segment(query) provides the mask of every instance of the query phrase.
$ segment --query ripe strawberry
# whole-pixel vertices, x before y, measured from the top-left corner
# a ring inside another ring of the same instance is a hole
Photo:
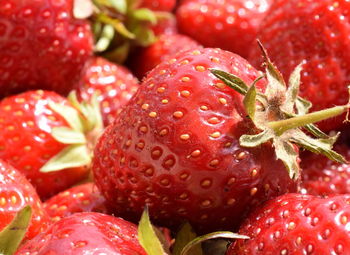
[[[261,26],[258,36],[266,48],[271,58],[285,75],[289,75],[295,66],[305,60],[306,62],[303,67],[301,95],[313,103],[313,110],[320,110],[331,106],[345,103],[348,99],[347,87],[350,81],[350,59],[348,55],[350,51],[350,40],[348,36],[350,32],[349,26],[350,22],[347,13],[350,9],[350,2],[346,0],[335,1],[329,0],[320,1],[298,0],[284,1],[278,0],[272,7]],[[344,118],[340,117],[319,124],[326,131],[341,127]],[[253,64],[257,66],[261,63],[258,51],[253,51],[250,58]]]
[[[151,27],[152,29],[152,30],[156,36],[159,36],[163,34],[167,34],[169,35],[178,33],[176,21],[176,18],[172,15],[166,15],[166,16],[159,18],[157,24],[156,24]]]
[[[94,118],[88,120],[82,115],[64,98],[53,92],[43,91],[39,90],[37,91],[30,91],[3,99],[0,103],[0,158],[8,162],[23,173],[33,185],[42,199],[45,199],[67,188],[83,179],[87,176],[88,172],[87,166],[90,161],[90,154],[87,149],[88,141],[83,134],[91,132],[93,126],[87,127]]]
[[[254,44],[258,28],[270,5],[273,0],[255,0],[251,1],[241,0],[184,0],[179,6],[176,13],[177,17],[179,31],[193,38],[206,47],[216,47],[231,51],[245,57],[249,56],[249,52]]]
[[[146,255],[146,253],[139,243],[137,236],[137,229],[135,225],[122,219],[111,216],[98,213],[77,213],[61,220],[51,225],[49,229],[32,240],[26,243],[17,251],[16,255],[27,254],[35,254],[39,255],[54,254],[76,255],[83,254],[121,254]]]
[[[44,209],[40,200],[34,188],[25,177],[11,166],[0,159],[0,231],[11,222],[18,211],[26,205],[30,205],[32,208],[32,216],[28,231],[24,240],[31,239],[44,230],[45,230],[49,222],[48,216]]]
[[[151,70],[159,64],[164,61],[171,58],[171,56],[179,52],[199,47],[199,44],[197,42],[186,36],[174,33],[176,34],[164,34],[160,35],[158,40],[154,43],[146,48],[141,48],[134,54],[131,65],[133,71],[140,80]]]
[[[301,168],[303,169],[302,174],[301,192],[304,194],[308,194],[317,196],[326,196],[338,194],[345,194],[350,193],[349,181],[350,177],[350,165],[345,163],[337,163],[319,155],[313,154],[306,152],[301,155]],[[344,156],[348,161],[350,158],[350,151],[347,145],[343,144],[339,144],[334,149]]]
[[[339,195],[324,199],[309,195],[293,194],[287,194],[269,201],[260,208],[254,211],[245,221],[241,227],[239,233],[251,237],[247,240],[237,240],[228,250],[226,255],[248,255],[262,254],[266,255],[279,254],[350,254],[349,242],[350,238],[348,231],[350,210],[350,195]]]
[[[256,148],[246,148],[239,145],[239,137],[246,132],[253,132],[254,128],[243,107],[242,96],[215,77],[208,69],[216,68],[231,72],[250,85],[260,74],[246,61],[235,54],[217,49],[199,49],[181,52],[168,61],[163,62],[150,72],[135,95],[112,124],[105,131],[95,149],[93,167],[95,182],[110,204],[118,214],[129,219],[139,217],[146,202],[149,207],[151,216],[157,224],[174,227],[186,219],[198,230],[229,229],[236,226],[250,208],[267,199],[289,191],[296,191],[296,181],[289,178],[282,162],[277,160],[271,144],[264,144]],[[260,81],[257,85],[262,88],[266,82]]]
[[[62,218],[69,216],[75,213],[82,212],[94,212],[107,213],[107,209],[105,205],[105,200],[98,190],[96,186],[92,183],[86,183],[71,188],[56,195],[52,197],[44,203],[44,207],[49,216],[54,223]]]
[[[32,1],[28,0],[20,1],[14,1],[0,0],[0,85],[0,97],[10,94],[17,93],[26,90],[41,88],[56,91],[63,94],[68,93],[79,80],[80,74],[85,62],[92,53],[92,35],[89,24],[86,20],[75,19],[73,16],[73,0],[54,1],[44,0]]]
[[[170,12],[174,9],[176,2],[176,0],[141,0],[140,3],[140,7],[143,8],[148,8],[154,11],[163,11]]]
[[[120,111],[122,106],[126,104],[138,88],[138,82],[131,72],[124,67],[110,62],[103,58],[99,57],[95,57],[88,62],[83,73],[83,76],[80,82],[77,93],[79,98],[89,102],[94,94],[97,93],[100,104],[102,114],[105,126],[113,121]]]

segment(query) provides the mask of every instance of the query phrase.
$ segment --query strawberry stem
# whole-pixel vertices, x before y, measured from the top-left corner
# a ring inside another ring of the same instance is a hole
[[[283,134],[285,131],[296,128],[306,126],[304,125],[311,124],[317,122],[333,117],[340,115],[349,110],[350,106],[349,104],[342,106],[338,106],[331,108],[315,112],[310,113],[303,115],[294,117],[287,119],[277,121],[273,121],[268,123],[268,126],[273,129],[276,134],[279,135]]]

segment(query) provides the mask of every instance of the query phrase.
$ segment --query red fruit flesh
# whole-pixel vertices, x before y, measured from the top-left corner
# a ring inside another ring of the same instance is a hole
[[[98,96],[98,100],[100,104],[104,125],[106,126],[111,123],[118,114],[123,106],[129,101],[138,88],[138,82],[131,72],[124,67],[110,62],[103,58],[95,57],[88,62],[86,66],[77,92],[79,97],[83,100],[89,102],[95,92]]]
[[[56,1],[46,0],[38,0],[34,1],[28,0],[16,1],[0,0],[0,98],[7,95],[37,88],[51,90],[65,94],[70,91],[80,78],[80,73],[86,61],[92,53],[92,49],[93,41],[89,23],[85,20],[78,20],[73,17],[73,0]]]
[[[132,69],[139,79],[141,79],[150,71],[155,67],[162,62],[171,58],[175,54],[181,51],[185,51],[193,48],[197,48],[200,46],[197,42],[186,36],[178,34],[162,34],[157,41],[150,46],[146,48],[140,48],[134,55],[132,62]]]
[[[303,153],[305,154],[301,154],[301,161],[300,165],[303,170],[302,175],[301,192],[305,194],[315,195],[322,196],[326,196],[340,194],[345,194],[350,193],[349,178],[350,180],[350,164],[345,164],[337,163],[329,159],[322,155],[318,155],[307,152]],[[335,147],[335,150],[345,157],[347,161],[350,160],[350,150],[348,146],[344,144],[340,144]]]
[[[350,10],[350,2],[346,0],[335,1],[329,0],[318,1],[298,0],[285,1],[277,0],[273,5],[261,26],[258,36],[272,59],[286,77],[288,77],[296,66],[304,60],[303,66],[301,91],[300,95],[312,102],[314,111],[331,107],[335,105],[342,105],[347,103],[348,99],[348,85],[350,81],[350,40],[348,36],[350,32],[348,11]],[[341,127],[345,116],[343,116],[321,122],[319,125],[324,131],[327,131]],[[260,66],[261,60],[259,51],[253,48],[250,59],[255,66]]]
[[[1,160],[0,161],[0,231],[12,221],[18,211],[26,205],[30,205],[32,209],[32,216],[30,224],[24,240],[32,239],[41,232],[46,229],[49,219],[34,188],[24,176],[10,165]]]
[[[54,112],[48,105],[49,101],[66,105],[70,105],[66,99],[53,92],[43,91],[37,91],[32,91],[5,98],[0,103],[0,158],[9,163],[24,174],[33,185],[42,199],[46,199],[59,192],[86,178],[88,173],[87,168],[81,167],[48,173],[44,173],[40,172],[40,168],[51,158],[59,153],[66,145],[55,140],[51,134],[53,127],[68,127],[66,120],[61,116]]]
[[[140,245],[137,238],[137,227],[133,224],[122,219],[107,215],[96,213],[78,213],[61,220],[52,225],[46,232],[39,235],[36,238],[22,246],[15,254],[20,255],[32,254],[41,255],[53,254],[60,255],[74,255],[97,254],[109,254],[132,255],[146,255],[146,253]]]
[[[148,8],[154,11],[165,11],[170,12],[174,9],[176,2],[176,0],[141,0],[140,3],[140,8]]]
[[[250,85],[260,74],[246,61],[235,54],[217,49],[199,49],[175,54],[174,60],[163,62],[150,72],[138,91],[113,124],[106,129],[95,149],[93,168],[96,184],[117,213],[124,217],[138,219],[146,203],[149,207],[151,216],[156,224],[177,228],[181,222],[188,220],[196,229],[204,232],[217,229],[231,229],[237,225],[249,209],[267,199],[296,189],[296,183],[289,178],[282,162],[276,160],[274,151],[269,143],[253,149],[242,148],[237,140],[244,133],[253,132],[251,123],[247,117],[242,104],[242,96],[214,77],[208,69],[215,68],[234,73]],[[259,81],[258,87],[264,87],[264,81]]]
[[[107,209],[105,205],[105,200],[98,190],[94,183],[86,183],[74,187],[60,193],[52,197],[44,203],[44,207],[49,216],[54,223],[62,218],[69,216],[75,213],[84,212],[94,212],[107,213]]]
[[[241,0],[185,0],[180,5],[176,13],[179,31],[193,38],[206,47],[218,47],[238,54],[244,57],[248,57],[251,48],[255,46],[255,40],[258,28],[268,9],[272,0],[255,0],[251,1]]]
[[[340,195],[324,199],[308,195],[294,194],[287,194],[278,198],[269,201],[250,215],[240,229],[239,233],[251,237],[247,240],[239,240],[228,249],[226,255],[258,255],[293,254],[297,255],[308,254],[350,254],[350,248],[348,244],[350,241],[350,237],[348,232],[350,208],[350,195]]]
[[[173,16],[168,16],[170,17],[165,17],[158,20],[156,25],[153,25],[151,28],[155,35],[158,36],[162,35],[163,34],[168,34],[168,35],[177,33],[178,31],[177,32],[176,18]]]

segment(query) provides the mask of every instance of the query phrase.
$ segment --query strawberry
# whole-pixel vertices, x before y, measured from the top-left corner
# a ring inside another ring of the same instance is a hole
[[[75,213],[82,212],[94,212],[107,213],[107,210],[105,206],[105,200],[96,187],[93,183],[86,183],[71,188],[56,195],[52,197],[44,203],[44,207],[47,213],[53,222],[60,220],[61,218],[69,216]]]
[[[153,33],[157,36],[159,36],[163,34],[174,34],[178,33],[177,29],[176,18],[172,15],[166,15],[166,16],[159,18],[157,24],[156,24],[151,27],[153,31]]]
[[[302,174],[301,192],[304,194],[308,194],[317,196],[326,196],[338,194],[345,194],[350,193],[349,181],[350,175],[350,168],[349,164],[343,163],[337,163],[319,155],[313,154],[306,152],[301,155],[301,168],[303,169]],[[334,149],[343,155],[348,161],[350,158],[350,151],[348,146],[344,144],[338,144]]]
[[[350,48],[350,39],[347,37],[350,32],[349,21],[347,13],[350,8],[350,2],[346,0],[334,1],[330,0],[318,1],[299,0],[283,1],[279,0],[273,5],[261,26],[258,36],[266,48],[269,54],[284,75],[289,75],[292,71],[294,66],[306,60],[303,66],[301,95],[313,103],[313,110],[320,110],[335,105],[346,103],[348,99],[347,97],[348,85],[350,81],[350,64],[348,55]],[[342,126],[343,116],[320,124],[320,127],[326,131],[337,129]],[[258,51],[253,50],[250,59],[254,65],[259,66],[261,62]]]
[[[122,106],[126,104],[138,88],[138,82],[131,72],[124,67],[110,62],[103,58],[99,57],[95,57],[88,62],[83,73],[83,76],[80,82],[77,93],[79,98],[85,101],[91,101],[92,96],[96,93],[100,102],[100,106],[105,126],[113,121],[120,111]]]
[[[176,0],[141,0],[139,6],[143,8],[148,8],[155,11],[160,11],[171,12],[174,8],[176,4]]]
[[[179,31],[193,38],[206,47],[216,47],[231,51],[245,57],[249,55],[250,49],[254,46],[256,36],[259,25],[266,14],[272,0],[255,0],[251,1],[241,0],[183,0],[179,6],[176,13]]]
[[[348,231],[350,208],[350,195],[339,195],[328,198],[319,198],[311,195],[293,194],[287,194],[269,201],[261,207],[257,209],[248,217],[240,228],[239,233],[251,237],[247,240],[237,240],[228,250],[226,255],[248,255],[262,254],[266,255],[279,254],[350,254],[349,242],[350,238]]]
[[[199,47],[199,45],[197,42],[186,36],[175,33],[176,34],[164,34],[160,35],[157,41],[151,45],[146,48],[141,48],[134,54],[131,65],[134,72],[140,80],[151,70],[160,63],[168,59],[173,55],[179,52]]]
[[[0,0],[0,58],[1,62],[0,75],[0,97],[10,94],[17,93],[26,90],[41,88],[55,91],[65,94],[70,91],[80,78],[80,74],[85,62],[92,54],[92,46],[93,40],[89,23],[85,20],[77,19],[73,17],[73,0],[54,1],[44,0],[32,1],[28,0],[20,1],[14,1]]]
[[[0,158],[8,162],[24,174],[33,185],[42,199],[45,199],[63,190],[87,177],[88,171],[88,166],[91,158],[87,146],[89,146],[88,141],[93,140],[92,137],[86,139],[85,134],[96,132],[92,123],[94,121],[99,122],[92,115],[87,119],[66,99],[53,92],[37,90],[39,91],[31,91],[5,98],[0,103]]]
[[[44,209],[40,200],[34,188],[22,174],[10,165],[1,160],[0,161],[0,231],[4,229],[12,220],[18,211],[20,211],[24,206],[29,205],[32,207],[32,216],[29,227],[24,240],[31,239],[48,227],[49,220],[48,216]]]
[[[155,223],[175,228],[186,219],[198,230],[203,232],[218,229],[230,229],[237,226],[248,210],[265,200],[287,192],[295,191],[299,174],[297,144],[330,155],[340,161],[346,161],[330,149],[336,137],[327,138],[319,131],[314,133],[324,138],[320,141],[307,136],[297,127],[305,117],[295,117],[295,107],[299,114],[307,112],[307,101],[297,98],[299,67],[291,78],[290,87],[287,89],[280,75],[266,56],[267,61],[268,81],[265,95],[258,94],[263,106],[255,107],[254,91],[257,87],[263,91],[267,80],[256,80],[251,90],[246,83],[251,84],[260,75],[247,61],[235,54],[218,49],[197,49],[181,52],[169,60],[161,63],[149,73],[134,96],[111,125],[106,128],[94,150],[93,171],[96,184],[112,208],[120,215],[129,219],[137,219],[146,204]],[[348,105],[335,109],[341,109],[338,114],[348,110]],[[245,99],[226,84],[245,95]],[[232,72],[231,74],[212,68]],[[261,134],[258,130],[264,130]]]
[[[146,253],[139,243],[137,236],[137,229],[135,225],[120,218],[116,218],[112,216],[91,212],[89,213],[78,213],[65,218],[51,225],[49,229],[32,240],[24,244],[16,253],[16,255],[33,254],[41,255],[48,254],[72,254],[76,255],[81,254],[105,254],[146,255]]]

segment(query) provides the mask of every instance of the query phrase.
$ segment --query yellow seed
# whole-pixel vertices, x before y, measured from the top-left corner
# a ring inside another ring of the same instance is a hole
[[[231,198],[227,200],[226,204],[228,205],[232,205],[237,201],[233,198]]]
[[[159,87],[157,90],[158,93],[163,93],[165,91],[165,87]]]
[[[201,202],[201,205],[206,207],[207,206],[211,205],[211,201],[209,200],[205,200]]]
[[[149,108],[149,104],[146,103],[142,105],[141,108],[145,110],[147,110]]]
[[[194,150],[191,154],[192,157],[196,157],[200,155],[201,151],[197,149],[198,150]]]
[[[189,64],[189,61],[187,60],[183,60],[180,64],[182,65]]]
[[[157,113],[155,112],[150,112],[149,115],[150,117],[155,118],[157,115]]]
[[[139,142],[138,144],[137,142],[137,146],[139,149],[143,149],[145,145],[143,142]]]
[[[170,181],[169,180],[165,178],[166,179],[162,179],[160,182],[161,184],[167,186],[165,185],[169,185]]]
[[[226,87],[226,85],[222,82],[217,82],[215,85],[216,87],[222,89]]]
[[[181,90],[181,95],[184,97],[189,97],[190,96],[190,92],[187,90],[183,90],[182,92]]]
[[[145,126],[141,126],[139,129],[141,132],[146,133],[148,130],[149,129]]]
[[[168,130],[166,129],[162,129],[159,133],[160,136],[165,136],[168,132]]]
[[[190,135],[188,134],[183,134],[179,137],[183,140],[188,140],[190,137]]]
[[[219,164],[219,160],[215,159],[213,160],[209,163],[211,167],[212,166],[217,166]]]
[[[161,75],[166,73],[166,70],[162,69],[164,70],[160,70],[159,74],[161,74]]]
[[[184,114],[183,113],[182,111],[178,111],[174,112],[173,116],[177,118],[182,118]]]
[[[347,215],[346,217],[345,215],[341,217],[341,222],[342,224],[346,224],[348,221]]]
[[[227,104],[227,100],[224,98],[219,98],[219,102],[222,104],[226,105]]]
[[[161,101],[163,104],[166,104],[170,101],[168,99],[164,99]]]
[[[233,183],[237,180],[233,177],[229,179],[227,183],[228,186],[229,184],[229,186],[233,184]]]
[[[195,69],[200,72],[202,72],[206,70],[207,69],[203,66],[199,66],[201,65],[197,66],[196,67]]]
[[[221,62],[220,61],[219,58],[214,57],[210,59],[212,60],[210,61],[217,63]]]
[[[257,190],[257,188],[255,187],[251,189],[250,194],[252,196],[256,194]]]
[[[210,135],[212,138],[216,138],[220,137],[221,133],[217,131],[215,132]]]
[[[198,50],[195,50],[191,53],[194,55],[200,55],[202,53]]]
[[[254,177],[257,175],[258,171],[255,169],[254,168],[251,172],[251,176]]]
[[[7,129],[10,130],[14,130],[15,129],[14,126],[8,126]]]
[[[293,230],[295,228],[296,224],[293,222],[291,222],[289,223],[287,228],[289,229],[287,230]]]
[[[213,117],[209,119],[208,122],[208,123],[213,124],[218,124],[220,122],[218,118],[217,117]]]
[[[17,200],[17,197],[15,196],[11,196],[11,202],[14,204],[16,204]]]
[[[203,105],[199,107],[201,108],[200,109],[204,111],[208,110],[208,107],[204,105]]]
[[[24,149],[26,151],[30,151],[31,150],[31,146],[25,146]]]
[[[3,206],[6,204],[6,199],[3,197],[1,197],[0,200],[0,205]]]
[[[182,82],[186,82],[190,81],[190,78],[186,76],[182,77],[181,80]]]
[[[211,186],[212,183],[211,180],[206,179],[202,181],[201,182],[201,186],[207,188],[207,187]]]
[[[23,112],[21,111],[17,111],[13,114],[16,116],[22,116],[23,114]]]

